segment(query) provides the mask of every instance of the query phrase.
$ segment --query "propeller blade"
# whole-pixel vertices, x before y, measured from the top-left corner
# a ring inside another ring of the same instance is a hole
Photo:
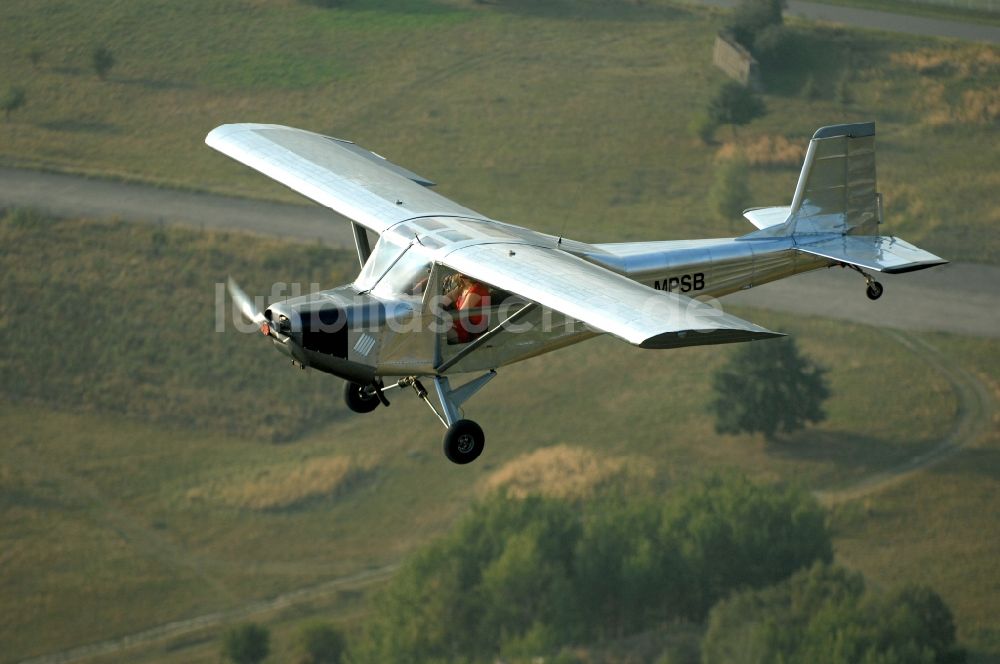
[[[227,288],[233,300],[246,320],[259,326],[266,321],[262,312],[257,310],[252,300],[238,285],[230,276],[227,281]]]

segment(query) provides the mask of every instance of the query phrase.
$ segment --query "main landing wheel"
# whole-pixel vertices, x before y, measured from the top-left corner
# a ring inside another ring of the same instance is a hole
[[[446,457],[454,463],[463,465],[471,462],[480,456],[484,449],[485,441],[485,436],[480,426],[473,421],[464,419],[457,421],[448,428],[444,438],[444,452]]]
[[[866,294],[869,299],[874,301],[878,299],[882,296],[883,292],[883,286],[879,282],[875,281],[871,281],[868,286],[866,290]]]
[[[353,382],[347,382],[344,387],[344,399],[347,406],[353,411],[359,413],[368,413],[373,411],[380,403],[378,396],[372,388]]]

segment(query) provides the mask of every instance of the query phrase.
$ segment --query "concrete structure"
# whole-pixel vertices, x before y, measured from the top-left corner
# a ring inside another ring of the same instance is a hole
[[[735,40],[732,35],[725,32],[719,32],[716,38],[713,55],[713,63],[725,73],[745,86],[759,91],[761,87],[759,64],[749,51]]]

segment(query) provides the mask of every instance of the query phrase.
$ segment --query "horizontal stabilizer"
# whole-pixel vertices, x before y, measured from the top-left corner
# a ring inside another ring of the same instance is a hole
[[[755,226],[759,229],[763,229],[783,224],[788,218],[791,210],[790,206],[781,206],[777,207],[770,207],[752,208],[744,211],[743,216]]]
[[[880,272],[891,273],[900,273],[918,270],[944,264],[948,261],[895,237],[887,236],[874,236],[844,235],[829,238],[815,243],[795,246],[797,250],[806,253]]]

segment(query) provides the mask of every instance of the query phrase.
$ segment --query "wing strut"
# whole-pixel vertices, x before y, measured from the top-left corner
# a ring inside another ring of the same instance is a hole
[[[530,302],[501,322],[495,327],[473,341],[466,346],[454,356],[439,365],[435,369],[436,373],[441,374],[476,350],[505,329],[507,325],[514,323],[535,308],[538,304]]]

